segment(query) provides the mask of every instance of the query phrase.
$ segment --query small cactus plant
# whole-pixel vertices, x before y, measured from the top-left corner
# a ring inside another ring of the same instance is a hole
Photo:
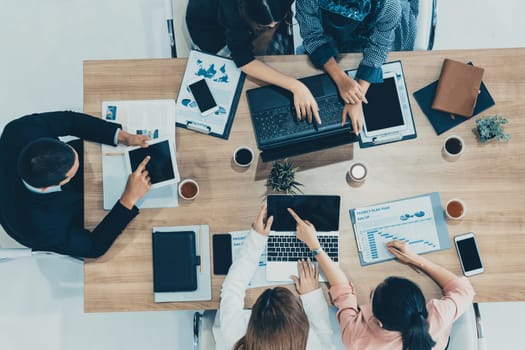
[[[488,116],[480,118],[476,120],[476,129],[481,143],[485,143],[490,140],[503,141],[508,141],[510,138],[510,134],[505,134],[504,131],[503,125],[509,121],[506,118],[496,115],[493,116]]]
[[[295,173],[299,168],[295,166],[292,162],[287,159],[279,160],[274,162],[271,170],[267,180],[266,186],[273,191],[279,192],[283,192],[287,194],[296,194],[298,190],[298,192],[302,193],[299,187],[303,185],[295,180]]]

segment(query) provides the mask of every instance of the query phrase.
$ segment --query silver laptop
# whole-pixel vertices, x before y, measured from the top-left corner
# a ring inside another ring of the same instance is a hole
[[[267,197],[268,216],[273,215],[274,221],[267,245],[266,280],[275,282],[292,281],[290,275],[298,275],[297,260],[310,258],[315,261],[308,247],[302,242],[297,239],[295,231],[296,225],[295,221],[288,212],[286,208],[291,208],[303,219],[309,220],[316,228],[320,244],[335,263],[339,264],[339,230],[340,196],[312,195],[297,195],[293,196],[279,195],[271,195]],[[326,282],[326,277],[321,270],[320,281]]]

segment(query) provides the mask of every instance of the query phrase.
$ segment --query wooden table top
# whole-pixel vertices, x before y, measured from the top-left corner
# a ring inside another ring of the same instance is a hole
[[[340,238],[340,265],[357,288],[359,302],[366,303],[370,290],[389,275],[405,276],[419,284],[428,298],[441,295],[439,287],[428,278],[395,261],[364,267],[360,266],[353,232],[347,209],[436,191],[440,192],[443,203],[454,197],[463,198],[468,208],[467,216],[459,222],[448,222],[450,237],[471,231],[476,232],[485,269],[485,273],[470,278],[476,292],[475,301],[525,301],[525,224],[525,103],[525,48],[512,49],[469,50],[391,53],[388,60],[402,60],[411,105],[418,135],[416,139],[364,149],[352,144],[291,158],[301,168],[296,178],[304,185],[304,194],[335,194],[341,196]],[[143,209],[102,258],[85,262],[85,312],[194,309],[210,309],[218,307],[222,276],[212,276],[213,301],[154,304],[153,299],[151,241],[152,226],[209,225],[211,234],[248,229],[265,198],[265,181],[272,165],[259,160],[247,169],[237,168],[232,161],[232,151],[240,145],[250,145],[255,151],[256,145],[245,96],[243,92],[237,111],[230,136],[228,141],[176,128],[177,160],[181,177],[197,179],[200,187],[199,198],[190,202],[180,200],[179,208]],[[437,79],[444,57],[472,63],[485,69],[484,82],[497,104],[480,115],[499,114],[509,119],[506,129],[512,136],[510,142],[479,144],[473,130],[475,117],[438,137],[411,94]],[[102,100],[176,99],[185,67],[186,59],[84,61],[84,113],[100,116]],[[94,228],[107,213],[102,208],[102,182],[100,145],[87,142],[85,149],[85,221],[88,228]],[[291,75],[299,77],[320,73],[308,61],[306,56],[274,56],[260,58],[267,64]],[[466,149],[457,162],[446,161],[441,154],[442,142],[452,133],[464,138]],[[369,167],[369,175],[363,186],[355,187],[347,183],[346,172],[351,160],[365,160]],[[460,275],[461,269],[456,252],[453,248],[427,255],[431,259]],[[342,55],[341,66],[349,70],[357,67],[361,56],[356,54]],[[246,305],[251,305],[262,289],[248,291]],[[244,90],[261,85],[254,81],[246,80]]]

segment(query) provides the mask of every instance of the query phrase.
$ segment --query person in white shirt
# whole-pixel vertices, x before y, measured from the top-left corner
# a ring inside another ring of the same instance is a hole
[[[299,277],[293,276],[299,297],[285,287],[277,287],[268,289],[259,296],[251,311],[244,309],[245,294],[249,283],[257,268],[261,254],[264,250],[274,217],[266,218],[266,208],[264,205],[253,225],[250,233],[243,244],[239,256],[231,266],[222,287],[220,307],[216,317],[213,331],[217,350],[283,349],[292,350],[318,349],[329,350],[336,349],[332,342],[332,330],[330,324],[327,304],[318,282],[319,270],[311,261],[298,261]]]

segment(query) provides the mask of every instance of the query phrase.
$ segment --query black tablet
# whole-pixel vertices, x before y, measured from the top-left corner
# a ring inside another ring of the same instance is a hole
[[[174,148],[171,140],[165,139],[158,139],[148,142],[150,146],[146,148],[140,147],[133,147],[126,150],[126,161],[129,174],[130,173],[136,170],[140,163],[149,155],[151,158],[146,166],[146,170],[148,170],[152,185],[151,188],[156,188],[175,183],[179,181],[174,163],[175,155]]]
[[[304,220],[308,220],[315,226],[317,231],[322,232],[339,231],[340,196],[322,195],[269,195],[267,198],[267,213],[268,217],[273,215],[274,219],[271,230],[276,231],[296,231],[296,222],[287,210],[287,208],[291,208]]]

